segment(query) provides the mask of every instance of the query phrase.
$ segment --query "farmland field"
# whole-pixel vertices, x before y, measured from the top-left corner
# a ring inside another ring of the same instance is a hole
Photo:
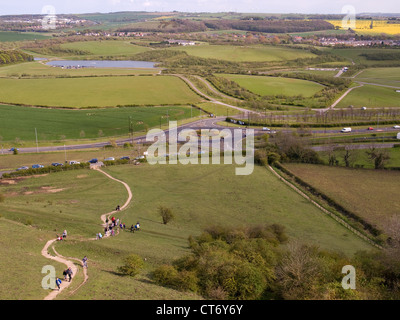
[[[270,95],[284,95],[289,96],[302,95],[306,97],[310,97],[319,91],[323,89],[323,86],[317,83],[309,81],[296,79],[276,77],[259,76],[229,75],[225,74],[224,77],[230,80],[237,82],[241,86],[252,92],[263,96]]]
[[[159,126],[161,119],[163,126],[168,120],[180,120],[190,118],[191,114],[190,108],[186,106],[144,107],[133,107],[117,108],[82,110],[69,110],[55,109],[0,105],[0,134],[2,143],[12,144],[17,139],[26,142],[35,140],[34,131],[37,127],[38,137],[40,141],[52,141],[69,139],[92,139],[102,137],[110,137],[115,136],[128,135],[129,131],[129,117],[133,118],[134,131],[144,131],[147,124],[148,128]],[[198,116],[199,112],[193,112],[193,116]],[[101,130],[101,136],[98,135]]]
[[[300,50],[278,46],[239,46],[217,45],[205,45],[189,46],[170,49],[173,50],[181,50],[186,52],[191,55],[203,58],[212,58],[216,59],[241,62],[244,61],[279,61],[292,60],[300,58],[304,58],[315,57],[315,55],[305,50]]]
[[[50,37],[50,36],[45,35],[37,33],[25,32],[17,32],[9,31],[11,32],[5,31],[7,32],[0,32],[0,42],[11,42],[18,41],[33,40],[38,39],[36,40],[46,39]]]
[[[150,49],[145,47],[132,44],[128,41],[113,41],[110,40],[106,41],[90,41],[80,42],[66,43],[61,45],[62,48],[80,50],[91,52],[87,55],[100,56],[108,56],[129,55],[133,55],[150,50]]]
[[[187,238],[191,235],[196,236],[206,227],[212,225],[234,226],[278,223],[284,225],[289,236],[327,249],[341,251],[350,255],[361,249],[367,250],[372,248],[284,185],[264,168],[256,167],[252,176],[240,177],[233,174],[234,167],[229,165],[152,166],[148,165],[135,166],[125,165],[106,169],[110,174],[126,181],[134,192],[133,204],[118,216],[128,226],[140,220],[142,230],[136,233],[122,232],[116,237],[99,241],[81,241],[82,239],[93,238],[96,232],[101,232],[100,215],[111,210],[126,199],[126,192],[122,186],[91,170],[79,170],[17,180],[12,184],[1,184],[0,189],[6,196],[6,201],[0,205],[3,219],[11,219],[21,222],[20,232],[24,233],[25,224],[30,224],[44,233],[40,241],[35,241],[20,254],[21,258],[32,255],[36,263],[24,264],[24,274],[30,274],[43,261],[36,250],[50,237],[66,228],[68,232],[67,241],[57,244],[55,249],[62,255],[72,257],[89,256],[90,265],[90,285],[83,286],[76,294],[59,298],[89,299],[104,299],[104,285],[108,299],[187,299],[200,298],[193,294],[180,292],[155,285],[150,278],[150,272],[156,267],[180,257],[189,252]],[[117,267],[122,264],[122,259],[132,252],[146,258],[145,268],[137,278],[120,277],[116,272]],[[46,295],[38,290],[40,284],[30,280],[23,286],[16,285],[20,278],[8,277],[2,280],[2,287],[12,287],[16,297],[22,290],[40,298]],[[157,210],[159,205],[170,207],[176,212],[176,219],[167,225],[161,223]],[[7,255],[7,248],[1,264],[12,263],[13,255]],[[8,232],[9,240],[18,239],[18,233]],[[201,191],[201,197],[194,196]]]
[[[348,94],[336,107],[343,108],[347,107],[351,105],[358,107],[374,107],[378,108],[383,107],[400,107],[400,93],[396,93],[396,89],[384,87],[369,85],[365,85],[355,89]]]
[[[32,79],[0,79],[0,102],[5,103],[41,106],[68,107],[76,108],[99,107],[106,107],[122,105],[140,105],[181,104],[195,103],[201,100],[195,93],[191,91],[183,81],[175,77],[169,76],[141,76],[137,77],[108,77],[86,78]]]
[[[371,170],[363,169],[359,170],[335,167],[299,164],[287,164],[286,167],[302,179],[335,200],[349,210],[355,213],[379,229],[384,231],[391,216],[400,211],[400,202],[397,193],[400,176],[400,172],[395,171]]]
[[[368,60],[365,56],[361,56],[361,54],[396,54],[400,51],[398,49],[384,48],[335,48],[327,50],[331,53],[342,57],[354,62],[355,64],[374,65],[386,65],[393,62],[393,60],[386,60],[381,61],[373,60]],[[396,62],[399,60],[394,60]]]
[[[353,30],[360,34],[364,34],[368,35],[373,34],[380,34],[385,33],[391,35],[400,34],[400,23],[389,23],[385,20],[373,20],[371,29],[371,20],[356,20],[356,28]],[[329,20],[328,22],[334,25],[340,27],[343,31],[342,24],[342,20]]]
[[[391,68],[371,68],[365,70],[356,77],[356,80],[369,83],[374,83],[392,86],[399,87],[400,89],[400,68],[393,67]]]
[[[63,69],[59,67],[52,67],[36,61],[34,62],[30,62],[0,67],[0,78],[13,77],[63,77],[90,76],[113,75],[131,75],[154,74],[158,73],[161,70],[157,68],[151,69],[140,69],[118,68],[92,68],[70,69]]]

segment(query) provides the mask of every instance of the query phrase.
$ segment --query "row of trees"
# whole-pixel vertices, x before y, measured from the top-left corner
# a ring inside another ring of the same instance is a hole
[[[0,51],[0,65],[5,65],[15,63],[30,61],[33,61],[33,56],[17,50],[10,50],[8,51]]]

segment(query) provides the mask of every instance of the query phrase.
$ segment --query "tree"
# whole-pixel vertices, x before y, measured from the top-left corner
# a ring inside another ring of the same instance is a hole
[[[390,158],[389,152],[387,150],[383,149],[377,149],[377,148],[373,146],[367,151],[366,151],[368,158],[374,162],[375,169],[384,169],[384,167],[387,162]]]
[[[118,271],[123,274],[126,275],[133,277],[140,273],[141,269],[144,267],[144,263],[143,259],[139,256],[135,254],[132,254],[127,257],[126,257],[124,261],[126,263],[122,266],[118,267]]]
[[[346,167],[351,167],[354,162],[356,159],[356,152],[353,151],[355,150],[350,149],[350,146],[345,146],[345,149],[343,155],[343,160],[345,164]]]
[[[171,209],[163,206],[160,206],[159,209],[159,213],[162,218],[163,222],[163,224],[166,224],[171,221],[174,217],[174,215]]]

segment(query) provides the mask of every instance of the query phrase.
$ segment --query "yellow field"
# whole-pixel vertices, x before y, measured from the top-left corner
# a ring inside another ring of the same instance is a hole
[[[356,20],[356,29],[354,29],[357,33],[372,34],[376,34],[385,33],[391,35],[400,34],[400,23],[389,23],[385,20],[374,20],[372,29],[370,28],[371,24],[371,20]],[[335,26],[339,26],[342,30],[342,20],[328,20],[327,21]]]

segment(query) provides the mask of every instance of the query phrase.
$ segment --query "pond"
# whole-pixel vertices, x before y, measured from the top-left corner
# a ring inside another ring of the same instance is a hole
[[[59,60],[57,61],[51,61],[46,64],[48,65],[57,67],[61,67],[65,69],[70,69],[91,68],[149,68],[155,68],[156,62],[138,61],[134,61],[126,60],[122,61],[102,60]]]

